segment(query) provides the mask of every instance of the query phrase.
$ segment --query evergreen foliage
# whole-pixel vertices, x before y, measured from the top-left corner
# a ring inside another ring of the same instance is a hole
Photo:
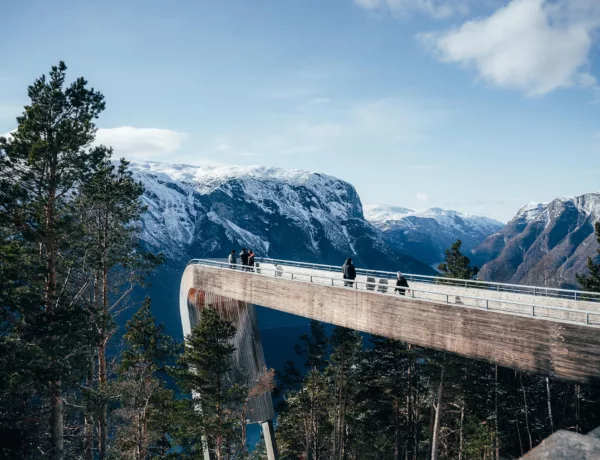
[[[231,458],[234,454],[243,456],[245,452],[245,420],[243,409],[248,397],[248,387],[238,382],[226,378],[233,371],[231,359],[234,349],[231,341],[235,333],[235,328],[231,323],[221,318],[214,308],[204,308],[199,322],[185,340],[185,349],[180,359],[180,370],[177,375],[180,386],[187,392],[198,396],[197,412],[201,414],[202,435],[206,442],[205,446],[193,445],[193,441],[185,444],[194,451],[206,448],[218,459]],[[191,416],[196,419],[195,428],[198,424],[198,417]],[[193,436],[187,436],[188,440]]]
[[[144,460],[153,452],[158,453],[157,458],[164,457],[172,447],[169,438],[165,435],[170,427],[169,418],[174,408],[173,392],[167,388],[161,373],[165,373],[177,354],[179,348],[170,337],[165,334],[163,327],[156,324],[150,310],[150,300],[147,298],[140,309],[127,324],[127,331],[124,336],[126,346],[119,368],[119,379],[114,385],[119,404],[115,414],[117,421],[116,440],[113,450],[115,458],[138,460]]]
[[[576,278],[582,290],[590,292],[600,292],[600,263],[595,263],[590,256],[587,263],[589,273],[586,275],[576,274]],[[597,241],[600,245],[600,221],[595,224],[595,233]],[[600,255],[600,248],[596,250]]]
[[[462,240],[457,240],[452,246],[451,248],[445,251],[445,261],[437,266],[442,277],[468,280],[472,279],[479,271],[478,267],[470,267],[470,258],[461,253]]]
[[[27,254],[38,253],[32,261],[31,272],[20,279],[23,284],[21,293],[32,300],[10,302],[18,320],[13,325],[10,338],[21,342],[31,358],[29,370],[35,381],[35,391],[43,398],[40,403],[49,409],[47,442],[40,443],[39,450],[55,460],[61,460],[65,457],[63,395],[79,382],[85,371],[90,338],[86,328],[90,317],[80,303],[80,280],[84,235],[83,226],[77,215],[72,195],[89,178],[105,155],[105,149],[90,147],[96,130],[94,121],[104,108],[103,96],[80,78],[67,86],[65,63],[52,67],[48,77],[42,76],[27,89],[30,102],[17,120],[18,126],[9,138],[0,138],[0,175],[2,182],[0,213],[13,241]]]

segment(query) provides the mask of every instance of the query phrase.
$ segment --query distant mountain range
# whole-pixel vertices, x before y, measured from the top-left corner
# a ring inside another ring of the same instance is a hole
[[[489,236],[499,231],[504,227],[503,223],[487,217],[471,215],[455,211],[438,208],[433,208],[422,211],[414,211],[406,208],[374,204],[366,204],[364,208],[365,217],[383,233],[388,243],[397,249],[426,263],[435,266],[444,259],[445,251],[459,238],[462,242],[463,252],[468,253],[480,244]]]
[[[598,246],[594,233],[594,223],[600,220],[600,193],[591,193],[576,197],[559,198],[547,203],[533,203],[523,207],[511,221],[500,231],[490,236],[473,250],[472,257],[475,262],[486,262],[479,274],[480,279],[519,284],[527,284],[554,287],[577,288],[575,273],[585,273],[588,255],[597,260],[596,250]]]
[[[251,248],[260,256],[341,265],[349,255],[361,267],[435,275],[433,268],[444,258],[444,251],[459,238],[463,241],[463,249],[481,269],[480,278],[488,280],[555,286],[575,286],[575,273],[584,272],[588,255],[595,256],[596,244],[592,226],[600,217],[600,194],[589,194],[574,198],[559,198],[549,203],[527,205],[506,225],[493,219],[437,208],[415,211],[406,208],[381,205],[367,205],[363,208],[360,198],[352,185],[337,178],[321,174],[261,167],[171,165],[149,162],[132,162],[131,167],[135,177],[145,186],[143,200],[148,209],[141,221],[143,244],[152,250],[165,253],[166,263],[152,276],[150,292],[156,314],[173,336],[181,337],[178,300],[179,283],[186,264],[192,258],[224,258],[232,249]],[[260,322],[262,327],[296,326],[307,323],[304,319],[269,315],[267,310]]]

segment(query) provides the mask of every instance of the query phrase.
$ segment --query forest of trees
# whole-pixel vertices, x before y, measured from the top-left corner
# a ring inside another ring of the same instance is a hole
[[[81,77],[68,84],[64,62],[28,87],[29,103],[17,120],[18,128],[0,143],[0,458],[20,460],[109,459],[202,459],[207,449],[216,460],[264,458],[264,444],[248,449],[244,411],[253,390],[245,385],[224,383],[232,368],[234,327],[209,308],[183,344],[174,342],[152,316],[150,299],[135,296],[151,271],[163,261],[161,255],[149,253],[139,244],[142,186],[133,179],[125,160],[115,161],[110,147],[94,146],[96,120],[105,107],[104,97]],[[339,327],[330,331],[315,321],[296,347],[301,367],[290,360],[279,375],[276,396],[279,411],[276,434],[282,459],[498,459],[518,457],[559,428],[583,432],[600,425],[600,388],[564,383],[390,340],[368,336]],[[456,243],[448,252],[440,269],[447,277],[470,278],[476,273]],[[590,261],[590,275],[579,280],[589,289],[597,288],[600,269]],[[133,312],[123,331],[117,329],[118,319],[127,309]],[[190,394],[201,394],[202,411]]]

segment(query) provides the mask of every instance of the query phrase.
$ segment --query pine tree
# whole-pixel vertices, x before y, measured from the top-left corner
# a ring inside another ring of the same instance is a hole
[[[218,459],[226,458],[232,452],[244,452],[246,447],[240,443],[243,438],[244,422],[241,418],[240,412],[248,396],[248,389],[243,385],[227,378],[233,371],[231,359],[234,349],[231,341],[235,333],[235,327],[229,322],[221,318],[215,309],[205,308],[202,312],[200,321],[185,340],[185,349],[180,361],[181,369],[177,376],[180,386],[186,391],[197,397],[199,402],[198,410],[201,414],[202,432],[207,444],[201,449],[207,449]],[[197,446],[188,446],[192,449],[199,450]],[[197,431],[197,427],[190,428]]]
[[[77,275],[81,252],[82,228],[76,216],[71,197],[74,191],[86,181],[105,154],[104,150],[90,147],[96,130],[94,120],[104,108],[103,95],[88,86],[83,77],[66,86],[66,65],[62,63],[52,68],[48,78],[42,76],[29,87],[28,94],[31,101],[17,121],[18,126],[9,139],[0,138],[0,176],[2,183],[0,210],[6,223],[14,230],[14,240],[37,251],[36,268],[23,280],[32,280],[27,285],[31,295],[40,300],[38,305],[22,304],[16,306],[20,319],[18,329],[19,337],[33,353],[41,357],[29,366],[36,378],[38,387],[49,397],[49,454],[53,459],[62,460],[65,454],[64,445],[63,393],[78,382],[84,372],[89,340],[86,328],[88,316],[80,304],[81,281]]]
[[[113,151],[106,149],[105,158],[81,190],[77,203],[83,221],[87,242],[86,260],[89,267],[89,277],[93,280],[89,285],[85,298],[92,317],[92,333],[96,338],[95,353],[97,357],[98,388],[97,393],[99,437],[98,449],[100,460],[105,460],[108,446],[108,403],[105,396],[108,377],[106,354],[108,343],[116,328],[114,318],[129,305],[127,300],[135,287],[143,283],[144,276],[160,262],[161,258],[146,252],[139,245],[139,229],[136,224],[145,210],[140,200],[143,190],[142,185],[134,180],[131,172],[127,168],[129,163],[122,159],[116,167],[110,160]],[[93,362],[90,362],[90,375],[95,375]]]
[[[445,262],[438,265],[438,269],[442,277],[466,280],[472,279],[478,272],[480,270],[476,267],[471,267],[469,258],[461,253],[461,248],[462,244],[461,240],[457,240],[452,246],[451,248],[445,251]]]
[[[332,413],[333,427],[331,458],[342,460],[346,455],[350,443],[354,437],[358,435],[353,424],[354,418],[357,414],[353,411],[352,402],[355,398],[358,387],[356,380],[358,367],[362,357],[362,338],[358,332],[342,327],[337,327],[333,330],[330,340],[332,351],[326,373],[331,378],[332,400],[328,407]]]
[[[591,257],[588,257],[588,261],[587,263],[589,274],[587,275],[576,274],[576,278],[582,290],[590,292],[600,292],[600,263],[595,263]],[[600,222],[595,223],[595,232],[597,241],[600,245]],[[600,255],[600,248],[596,250]]]
[[[169,366],[175,358],[178,348],[172,338],[165,334],[163,326],[156,324],[150,309],[150,300],[146,299],[141,307],[127,324],[127,331],[124,336],[126,347],[119,368],[119,379],[115,389],[121,404],[115,413],[120,420],[116,435],[115,450],[119,459],[145,460],[153,449],[164,454],[169,449],[165,445],[165,419],[169,415],[161,411],[174,405],[172,391],[167,389],[164,377]]]

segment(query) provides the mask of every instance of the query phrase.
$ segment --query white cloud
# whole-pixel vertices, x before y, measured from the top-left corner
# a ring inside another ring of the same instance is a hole
[[[230,145],[223,143],[222,143],[215,146],[215,151],[220,152],[224,152],[232,150],[232,148]]]
[[[416,194],[416,199],[424,202],[429,200],[429,199],[428,195],[422,192],[420,192]]]
[[[480,78],[496,86],[524,91],[530,95],[542,95],[557,89],[578,85],[588,87],[596,87],[596,79],[587,72],[588,57],[592,44],[592,35],[600,25],[600,1],[596,0],[514,0],[485,19],[467,21],[458,28],[440,33],[423,34],[419,37],[430,48],[441,61],[458,63],[475,69]]]
[[[97,145],[101,144],[114,148],[115,156],[130,159],[148,160],[165,155],[173,153],[181,148],[183,141],[188,134],[165,129],[147,128],[138,128],[127,126],[104,129],[98,129],[95,142]]]
[[[470,0],[354,0],[355,4],[370,11],[381,12],[388,11],[395,15],[402,16],[415,12],[425,14],[437,19],[447,18],[454,15],[459,14],[463,15],[469,13],[469,8]]]

